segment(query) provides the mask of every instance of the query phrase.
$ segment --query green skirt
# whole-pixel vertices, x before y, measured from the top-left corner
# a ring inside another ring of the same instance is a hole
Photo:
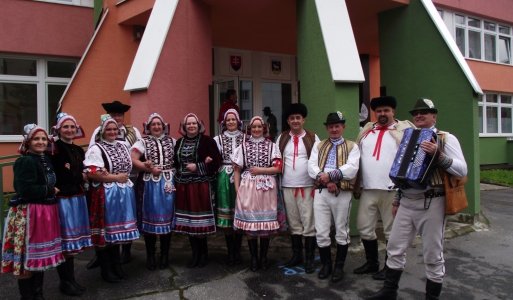
[[[225,170],[224,170],[219,173],[217,177],[216,188],[216,208],[217,212],[216,221],[216,226],[223,228],[233,228],[234,212],[236,194],[234,184],[230,182],[231,174],[227,174]]]

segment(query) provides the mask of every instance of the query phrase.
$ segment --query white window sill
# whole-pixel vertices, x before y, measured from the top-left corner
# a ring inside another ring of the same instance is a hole
[[[11,143],[15,142],[20,144],[23,139],[23,136],[19,135],[0,135],[0,143]]]
[[[490,134],[492,133],[482,134],[483,133],[479,134],[479,138],[491,138],[504,137],[508,139],[513,139],[513,135],[512,133],[504,134]]]

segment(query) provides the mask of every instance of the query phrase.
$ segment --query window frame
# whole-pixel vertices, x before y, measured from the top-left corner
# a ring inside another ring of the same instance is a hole
[[[458,28],[464,30],[464,48],[462,52],[463,55],[466,59],[511,66],[513,63],[513,54],[511,50],[513,45],[513,24],[509,24],[465,14],[465,13],[441,10],[441,16],[456,42],[456,32]],[[470,57],[470,39],[469,41],[470,31],[477,32],[479,33],[480,57]],[[509,40],[509,63],[500,62],[500,44],[501,38]],[[485,40],[487,35],[494,38],[495,53],[494,54],[495,60],[491,61],[486,59],[486,47]],[[468,24],[470,19],[479,21],[479,27],[475,27]],[[493,24],[495,30],[489,30],[485,28],[487,24]],[[509,33],[501,33],[501,28],[509,28]],[[456,22],[459,17],[463,17],[463,23]]]
[[[94,8],[94,0],[35,0],[33,1],[41,2],[45,2],[58,4],[67,5],[78,6]]]
[[[501,99],[504,96],[511,97],[513,100],[513,94],[502,93],[496,92],[486,91],[480,98],[478,102],[478,108],[481,112],[482,120],[482,128],[479,129],[479,137],[513,137],[513,127],[512,132],[508,133],[502,133],[502,124],[501,111],[503,108],[512,109],[512,128],[513,126],[513,103],[502,103]],[[497,133],[487,133],[487,120],[486,109],[489,107],[497,107]],[[488,95],[497,95],[497,102],[487,102],[486,99]],[[481,124],[481,120],[479,120],[479,124]]]
[[[72,77],[67,78],[52,77],[48,77],[47,63],[50,61],[63,62],[71,62],[76,64],[77,69],[79,61],[78,59],[54,57],[34,56],[17,55],[0,53],[0,58],[19,59],[27,59],[36,61],[36,76],[16,75],[10,75],[0,74],[0,83],[17,83],[36,84],[37,98],[36,108],[37,112],[37,124],[47,130],[51,128],[53,120],[49,120],[49,115],[48,106],[49,102],[48,95],[48,85],[68,85]],[[22,138],[21,133],[23,128],[19,128],[20,134],[4,135],[0,134],[0,142],[21,142]]]

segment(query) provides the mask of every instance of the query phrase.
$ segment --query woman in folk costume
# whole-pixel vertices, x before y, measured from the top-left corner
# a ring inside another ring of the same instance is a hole
[[[236,195],[234,183],[232,162],[231,158],[234,151],[242,142],[245,134],[241,131],[242,127],[242,121],[240,120],[238,112],[234,109],[229,109],[224,113],[224,118],[221,122],[222,133],[214,138],[223,160],[222,165],[217,176],[216,187],[216,204],[217,214],[216,225],[225,232],[225,237],[228,253],[227,265],[241,264],[240,250],[242,239],[242,235],[238,232],[233,232],[233,224],[235,203]]]
[[[88,149],[85,156],[84,165],[88,178],[92,181],[91,188],[90,220],[92,236],[92,241],[97,250],[97,255],[100,260],[101,276],[106,282],[118,282],[125,277],[121,268],[120,251],[114,245],[126,243],[139,238],[139,232],[136,225],[135,204],[135,197],[132,183],[129,178],[132,165],[128,147],[124,144],[116,140],[118,132],[118,126],[116,121],[108,115],[102,115],[100,129],[96,139],[96,143]]]
[[[175,207],[176,223],[174,231],[188,235],[192,250],[192,260],[188,263],[188,267],[204,267],[208,262],[208,256],[207,235],[216,233],[216,229],[211,196],[211,183],[214,179],[222,159],[215,142],[212,138],[203,134],[205,130],[204,125],[194,113],[188,113],[180,124],[180,132],[183,137],[178,140],[175,147],[175,155],[174,159],[176,168],[176,198]]]
[[[136,142],[131,149],[131,156],[134,167],[142,172],[141,174],[144,185],[141,202],[142,202],[142,220],[140,228],[144,236],[147,254],[146,268],[150,270],[156,270],[156,261],[155,257],[157,236],[160,236],[160,255],[159,268],[164,269],[168,267],[169,263],[168,257],[172,230],[174,225],[174,203],[175,199],[174,172],[173,163],[175,140],[169,136],[169,126],[159,114],[153,112],[144,124],[144,133],[146,136]]]
[[[45,270],[55,267],[64,262],[64,257],[62,253],[61,236],[59,221],[59,212],[55,195],[60,191],[55,187],[56,177],[49,157],[45,154],[49,141],[46,131],[35,124],[29,124],[24,127],[24,139],[18,151],[23,155],[14,163],[14,187],[16,194],[9,204],[10,206],[6,220],[2,248],[2,273],[13,273],[18,279],[19,291],[22,299],[43,299],[43,278]]]
[[[247,236],[251,259],[250,270],[255,271],[260,267],[267,269],[267,256],[270,240],[270,235],[276,232],[280,227],[277,217],[277,182],[274,176],[281,172],[281,156],[275,144],[268,139],[264,138],[265,125],[262,117],[254,116],[250,122],[251,136],[244,139],[242,144],[236,149],[233,155],[235,186],[237,194],[234,223],[234,227],[244,231]],[[257,238],[260,238],[260,255],[258,251]]]
[[[73,139],[85,137],[83,131],[77,122],[74,117],[65,113],[59,113],[57,116],[57,124],[52,128],[54,137],[57,139],[54,144],[54,151],[51,157],[52,163],[55,169],[57,181],[55,186],[60,190],[57,194],[62,238],[62,250],[66,260],[63,264],[59,265],[57,269],[60,279],[60,287],[61,292],[67,295],[76,296],[83,294],[85,288],[78,284],[75,279],[74,272],[74,255],[78,254],[88,247],[92,246],[87,203],[84,189],[84,185],[87,181],[87,177],[83,171],[84,168],[83,163],[85,156],[84,150],[73,143]]]

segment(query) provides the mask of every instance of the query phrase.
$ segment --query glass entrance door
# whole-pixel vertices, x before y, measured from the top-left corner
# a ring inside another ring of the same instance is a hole
[[[287,110],[292,100],[292,91],[290,83],[274,82],[262,82],[262,109],[261,113],[264,119],[269,124],[269,137],[275,141],[276,136],[283,130],[289,129],[286,120],[282,118],[283,113]]]
[[[239,107],[239,112],[241,120],[244,122],[244,126],[250,120],[253,115],[253,82],[250,80],[240,80],[237,78],[231,78],[218,81],[215,84],[214,117],[216,121],[215,132],[216,136],[220,131],[220,127],[218,122],[217,124],[217,120],[221,106],[226,97],[226,91],[230,89],[235,89],[237,96],[237,104]]]

